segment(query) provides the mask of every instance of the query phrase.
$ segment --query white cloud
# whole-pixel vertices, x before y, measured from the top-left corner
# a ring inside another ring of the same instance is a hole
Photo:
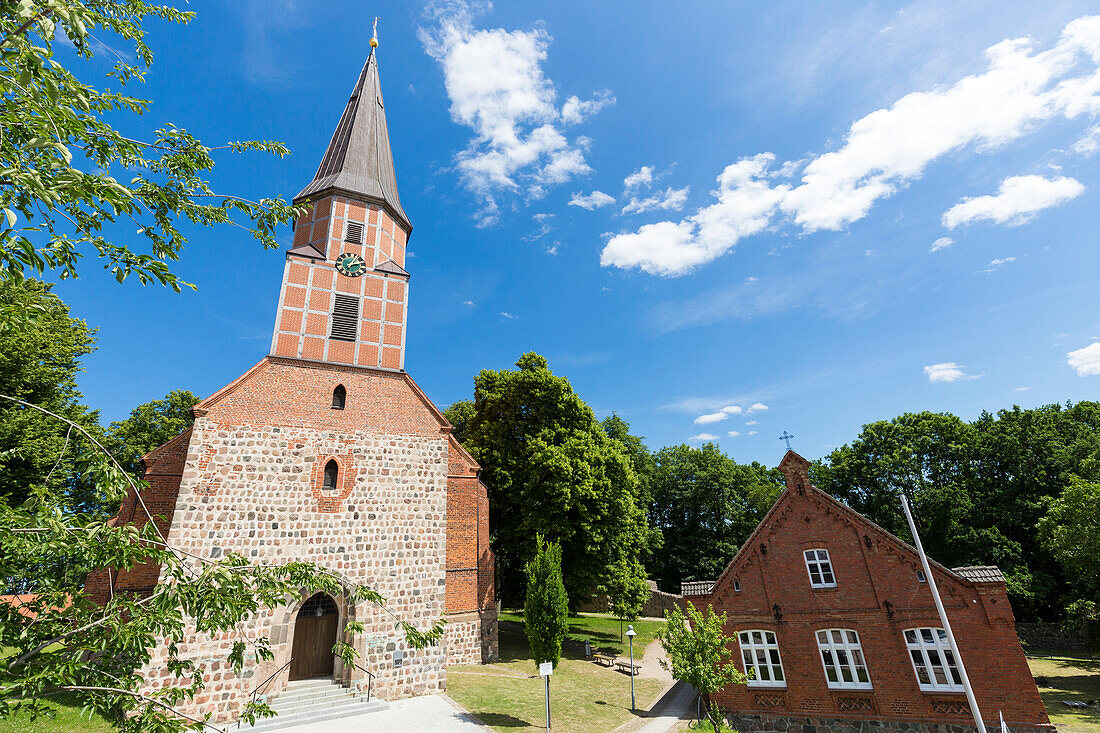
[[[590,211],[605,206],[615,203],[615,198],[599,190],[594,190],[592,193],[585,195],[579,192],[574,193],[568,205],[572,206],[576,206]]]
[[[616,100],[610,91],[605,89],[598,92],[593,99],[582,101],[575,95],[568,98],[562,108],[561,113],[561,120],[567,124],[578,124],[607,106],[615,104]]]
[[[760,423],[758,421],[754,420],[750,420],[745,423],[748,426],[752,426],[757,425]]]
[[[955,362],[945,362],[926,366],[922,369],[928,377],[929,381],[933,383],[942,382],[950,383],[967,379],[977,379],[979,375],[970,375],[965,372],[966,367]]]
[[[1091,376],[1100,375],[1100,341],[1067,353],[1067,364],[1076,371],[1078,376]]]
[[[750,414],[756,412],[765,411],[769,410],[769,406],[760,402],[752,404],[746,411],[746,414]]]
[[[1100,124],[1095,124],[1086,131],[1085,135],[1073,144],[1073,151],[1087,158],[1100,150]]]
[[[750,436],[752,436],[758,434],[758,431],[754,430],[750,430],[752,431],[748,431],[747,435]]]
[[[1069,119],[1100,115],[1100,16],[1085,16],[1066,24],[1058,41],[1048,50],[1037,51],[1029,39],[1005,40],[987,49],[988,67],[983,73],[968,76],[949,86],[904,95],[888,108],[872,112],[852,124],[840,148],[808,159],[797,183],[775,183],[776,176],[767,169],[776,157],[771,152],[743,158],[724,169],[714,194],[717,201],[676,223],[668,220],[610,237],[601,255],[601,264],[666,276],[681,275],[728,252],[741,239],[782,221],[791,221],[805,232],[840,229],[864,217],[879,199],[890,196],[922,176],[928,164],[952,152],[967,149],[983,152],[1009,144],[1057,116]]]
[[[722,421],[726,419],[730,416],[742,413],[742,408],[737,405],[728,405],[715,412],[698,416],[694,421],[697,424],[709,424]]]
[[[735,438],[740,437],[741,433],[737,431],[730,431],[726,434],[731,438]]]
[[[659,192],[652,196],[640,200],[633,196],[630,201],[622,210],[621,214],[638,214],[656,210],[668,210],[677,211],[681,209],[686,202],[690,186],[680,189],[668,188],[663,192]]]
[[[1005,258],[993,258],[988,265],[987,264],[983,271],[989,274],[1006,264],[1012,263],[1016,261],[1016,257],[1009,257]]]
[[[934,241],[930,248],[930,252],[936,252],[949,247],[954,244],[954,240],[950,237],[941,237]]]
[[[652,183],[654,176],[653,177],[654,166],[643,166],[626,177],[623,182],[624,186],[624,192],[629,192],[634,191],[643,186],[647,187]]]
[[[1031,388],[1027,386],[1023,386],[1025,387],[1018,387],[1013,389],[1013,392],[1017,392],[1017,393],[1029,391]]]
[[[475,306],[475,302],[471,300],[465,300],[461,303],[466,306],[471,307]]]
[[[689,440],[694,441],[713,441],[718,439],[718,436],[713,434],[704,432],[690,437]]]
[[[521,192],[535,199],[545,194],[546,188],[592,172],[585,158],[586,138],[568,139],[559,128],[559,123],[575,123],[612,101],[609,94],[585,103],[572,96],[561,111],[557,106],[555,84],[545,76],[543,66],[551,38],[545,30],[475,29],[472,18],[492,6],[454,0],[431,3],[425,10],[433,25],[417,30],[425,51],[441,65],[453,120],[475,131],[467,147],[456,155],[456,167],[464,185],[476,195],[481,205],[478,216],[480,226],[496,223],[499,211],[498,195],[502,192]]]
[[[965,199],[949,209],[942,216],[942,224],[949,229],[981,220],[1012,226],[1017,226],[1031,221],[1041,210],[1062,204],[1083,194],[1084,186],[1075,179],[1067,177],[1047,178],[1037,175],[1007,177],[1001,184],[997,195],[985,195]]]
[[[500,315],[503,319],[510,320],[518,319],[519,317],[509,312],[501,312]]]

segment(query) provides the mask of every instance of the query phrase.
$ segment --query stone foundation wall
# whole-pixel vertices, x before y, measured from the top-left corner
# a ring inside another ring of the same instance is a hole
[[[1039,622],[1015,623],[1016,632],[1021,642],[1029,653],[1046,654],[1053,652],[1062,653],[1084,654],[1089,652],[1088,638],[1084,628],[1059,623]]]
[[[469,665],[482,663],[482,634],[480,617],[475,613],[469,613],[447,619],[444,636],[444,643],[446,650],[446,664]]]
[[[670,611],[682,606],[683,598],[682,596],[651,589],[647,600],[639,614],[642,617],[663,617],[665,611]],[[606,595],[598,595],[590,601],[579,605],[578,611],[589,613],[609,613],[609,603]]]
[[[495,605],[481,612],[482,623],[480,628],[481,634],[481,643],[482,663],[488,664],[499,660],[499,631],[497,611]]]
[[[954,723],[936,723],[916,721],[864,720],[775,716],[730,712],[725,717],[733,728],[741,733],[885,733],[889,732],[908,733],[975,733],[976,729],[972,724]],[[1020,727],[1009,725],[1010,733],[1053,733],[1054,726],[1026,726]],[[986,726],[989,731],[1000,731],[999,720],[986,720]]]

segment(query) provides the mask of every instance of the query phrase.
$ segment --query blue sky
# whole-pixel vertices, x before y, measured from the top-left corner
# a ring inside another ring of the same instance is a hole
[[[402,202],[413,223],[407,369],[440,406],[470,395],[476,371],[509,367],[525,350],[544,354],[601,416],[617,411],[652,447],[713,437],[732,457],[775,464],[783,453],[782,430],[794,433],[793,447],[812,459],[854,438],[862,424],[910,410],[950,411],[969,419],[985,410],[1100,397],[1100,312],[1097,301],[1100,134],[1100,22],[1087,2],[727,3],[594,2],[446,3],[190,2],[198,16],[189,28],[152,27],[156,63],[140,93],[153,101],[151,113],[127,131],[144,135],[166,121],[188,128],[210,145],[245,138],[281,139],[294,151],[290,157],[224,156],[213,173],[214,188],[249,197],[292,196],[310,180],[367,52],[371,21],[381,15],[379,63]],[[284,257],[231,230],[195,230],[176,272],[200,288],[181,295],[136,283],[119,286],[89,260],[79,280],[58,287],[77,315],[99,327],[99,350],[87,359],[80,387],[108,422],[177,387],[207,396],[263,358],[269,345]],[[90,81],[104,66],[94,62],[83,74]]]

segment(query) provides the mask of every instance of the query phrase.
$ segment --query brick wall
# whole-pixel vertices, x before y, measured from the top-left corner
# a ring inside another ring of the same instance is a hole
[[[341,196],[326,196],[312,203],[309,211],[296,222],[294,245],[287,255],[270,353],[275,356],[297,358],[395,370],[404,369],[405,328],[407,323],[408,276],[375,271],[375,267],[389,261],[403,268],[408,234],[383,208]],[[330,317],[336,293],[356,296],[361,304],[357,340],[353,342],[328,339]],[[344,253],[357,254],[365,260],[367,271],[360,277],[348,277],[337,272],[334,261]],[[363,224],[362,242],[345,241],[345,228],[348,221]]]
[[[710,598],[688,599],[697,605],[708,602],[729,615],[727,634],[753,629],[773,631],[777,638],[787,685],[783,687],[734,686],[715,697],[722,707],[740,716],[804,717],[816,720],[889,720],[967,726],[971,716],[962,692],[921,692],[902,634],[906,628],[941,626],[927,584],[918,581],[919,558],[908,546],[810,485],[805,461],[790,453],[783,466],[789,486],[717,582]],[[1015,632],[1014,620],[1003,583],[972,583],[936,565],[933,570],[984,717],[995,719],[999,711],[1014,730],[1051,729]],[[873,689],[830,689],[826,681],[815,632],[829,627],[857,630]],[[836,588],[811,589],[803,550],[827,548],[836,578]],[[741,651],[735,641],[734,658],[742,667]]]

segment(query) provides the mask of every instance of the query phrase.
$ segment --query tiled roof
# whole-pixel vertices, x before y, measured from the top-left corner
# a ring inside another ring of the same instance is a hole
[[[1005,583],[1005,578],[997,566],[969,566],[965,567],[952,568],[952,572],[964,578],[973,582],[990,582]]]
[[[682,582],[681,587],[681,596],[694,596],[709,595],[713,589],[716,581],[711,580],[709,581],[694,581]]]

